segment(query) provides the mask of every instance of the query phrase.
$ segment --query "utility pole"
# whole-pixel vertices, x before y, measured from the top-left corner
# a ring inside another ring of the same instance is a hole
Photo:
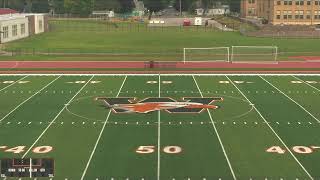
[[[3,0],[3,8],[6,8],[6,2],[7,1]]]
[[[180,12],[180,16],[182,16],[182,4],[181,0],[179,0]]]

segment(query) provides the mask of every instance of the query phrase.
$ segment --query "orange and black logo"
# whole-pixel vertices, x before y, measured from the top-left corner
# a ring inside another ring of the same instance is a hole
[[[181,99],[184,101],[177,101],[171,98],[166,97],[160,98],[147,98],[139,101],[135,98],[122,97],[120,98],[98,97],[97,96],[96,100],[104,101],[105,107],[110,108],[116,113],[147,113],[155,111],[164,110],[170,113],[199,113],[206,109],[217,109],[219,106],[211,104],[216,101],[221,101],[224,99],[220,97],[203,97],[205,98],[197,97],[185,97]]]

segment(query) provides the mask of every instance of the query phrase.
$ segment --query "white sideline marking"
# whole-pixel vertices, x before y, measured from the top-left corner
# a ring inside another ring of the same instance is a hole
[[[16,110],[25,103],[36,95],[40,93],[42,90],[46,88],[54,82],[59,78],[62,76],[59,76],[52,81],[46,85],[38,91],[28,98],[21,103],[13,109],[7,114],[2,118],[0,119],[0,123],[1,122]]]
[[[290,100],[293,102],[306,112],[313,118],[318,122],[320,123],[320,120],[318,119],[312,114],[301,105],[290,97],[275,86],[264,78],[260,76],[259,77],[261,78],[270,85],[274,88],[278,90],[279,92],[285,96]]]
[[[208,114],[210,119],[212,123],[212,125],[219,141],[220,145],[222,149],[227,162],[231,172],[234,180],[236,180],[237,179],[235,175],[234,171],[228,157],[223,144],[217,129],[213,121],[213,119],[209,110],[207,109]],[[195,83],[199,92],[200,92],[201,97],[203,97],[203,93],[202,95],[201,90],[194,76],[192,76]]]
[[[30,75],[26,75],[28,76],[25,76],[22,78],[18,80],[13,83],[9,84],[10,85],[3,87],[5,88],[0,89],[0,92],[10,87],[11,86],[12,86],[22,80],[28,77]]]
[[[161,131],[161,125],[160,123],[161,113],[159,109],[158,114],[158,139],[157,146],[158,144],[157,153],[157,180],[160,180],[160,144],[161,146],[160,139],[161,133],[160,129]],[[159,92],[158,96],[160,99],[161,95],[161,77],[159,73],[158,80],[159,83],[158,88],[158,92]]]
[[[29,148],[24,154],[22,157],[22,158],[26,158],[25,157],[29,152],[41,138],[51,126],[60,115],[65,109],[68,106],[63,106],[63,107],[60,111],[55,117],[49,124],[46,128],[40,135],[36,140]],[[88,83],[89,85],[89,82],[93,79],[94,75],[87,81],[87,83],[83,85],[77,93],[69,100],[67,104],[70,104],[75,97],[85,88]]]
[[[108,122],[111,112],[111,110],[109,110],[109,112],[107,116],[103,126],[98,137],[94,147],[91,153],[88,161],[81,177],[81,180],[83,180],[89,167],[91,161],[98,145],[105,128]],[[125,82],[127,78],[127,77],[126,75],[117,94],[116,97],[118,97]]]
[[[300,166],[308,176],[311,180],[314,180],[312,176],[310,174],[300,162],[295,156],[290,149],[284,142],[271,126],[267,121],[265,118],[256,107],[257,106],[253,106],[253,107],[255,110],[264,121],[273,133],[284,146],[294,159]],[[248,102],[252,104],[251,102],[243,92],[233,83],[228,76],[226,76],[231,83],[241,94]]]

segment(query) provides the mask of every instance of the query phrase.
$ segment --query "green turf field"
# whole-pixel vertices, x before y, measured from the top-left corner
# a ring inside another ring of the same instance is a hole
[[[282,75],[193,75],[87,75],[78,76],[40,75],[1,75],[0,80],[0,158],[53,158],[55,162],[55,179],[60,180],[203,180],[223,180],[242,179],[299,180],[319,178],[320,143],[319,134],[320,113],[319,108],[320,96],[320,77],[315,75],[304,76]],[[200,113],[169,113],[164,110],[145,113],[116,113],[105,107],[101,101],[96,101],[95,97],[135,97],[141,100],[145,98],[172,98],[180,102],[183,97],[209,98],[220,97],[224,100],[212,103],[221,107],[217,109],[204,110]]]
[[[134,23],[115,23],[116,25],[102,21],[56,20],[50,21],[50,32],[34,36],[28,38],[5,44],[3,48],[5,51],[14,52],[14,56],[1,56],[0,60],[6,60],[10,59],[17,60],[107,60],[119,61],[121,60],[130,61],[147,61],[151,60],[160,61],[181,61],[183,58],[183,48],[231,47],[232,46],[275,46],[279,47],[279,52],[278,56],[279,60],[297,60],[288,57],[295,56],[319,56],[318,39],[297,39],[275,38],[259,38],[242,36],[239,31],[231,32],[225,32],[209,27],[205,28],[201,27],[157,27],[149,28],[146,24]]]

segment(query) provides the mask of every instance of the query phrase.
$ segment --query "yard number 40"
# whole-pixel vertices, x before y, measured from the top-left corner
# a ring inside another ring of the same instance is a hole
[[[311,146],[309,147],[305,146],[294,146],[291,148],[293,152],[300,154],[309,154],[313,153],[315,149],[320,149],[320,147],[318,146]],[[287,151],[279,146],[273,146],[269,148],[266,151],[266,152],[273,153],[283,154]]]
[[[143,154],[147,154],[154,153],[156,148],[155,146],[140,146],[136,149],[136,153]],[[182,148],[178,146],[167,146],[162,149],[163,151],[164,152],[168,154],[177,154],[182,152]]]

